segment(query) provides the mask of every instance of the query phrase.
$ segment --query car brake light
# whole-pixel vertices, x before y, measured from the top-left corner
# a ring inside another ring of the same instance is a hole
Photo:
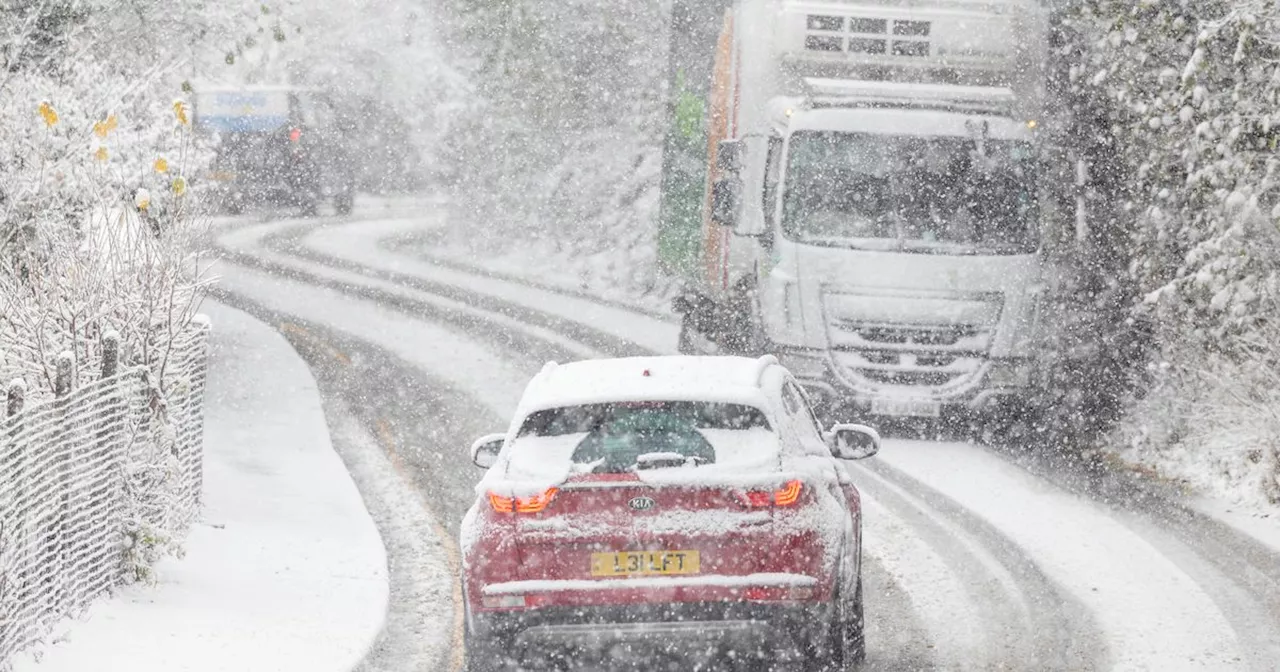
[[[491,505],[494,510],[499,513],[511,513],[514,509],[514,498],[506,497],[493,493],[489,493],[488,497]]]
[[[301,128],[292,128],[289,134],[290,141],[297,144],[300,140],[301,132]]]
[[[795,503],[798,499],[802,489],[802,482],[798,480],[794,480],[785,484],[783,488],[777,491],[773,494],[775,503],[780,506],[789,506]]]
[[[780,506],[789,506],[795,504],[798,500],[803,488],[803,483],[799,480],[793,480],[784,484],[782,488],[774,491],[747,491],[740,494],[740,501],[745,505],[752,508],[761,508],[773,505]]]
[[[540,494],[528,497],[508,497],[491,492],[487,495],[491,506],[497,513],[537,513],[543,511],[549,504],[558,492],[558,488],[553,487]]]

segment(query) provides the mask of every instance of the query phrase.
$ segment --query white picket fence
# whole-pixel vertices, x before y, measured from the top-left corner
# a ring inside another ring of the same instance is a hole
[[[178,338],[159,377],[144,367],[119,368],[116,341],[109,336],[104,341],[102,371],[92,372],[93,382],[73,388],[72,358],[67,354],[57,361],[56,399],[23,409],[24,386],[19,381],[8,386],[4,407],[0,409],[0,670],[4,670],[14,654],[39,641],[58,620],[82,610],[101,593],[147,567],[147,551],[181,538],[197,513],[202,485],[203,394],[207,361],[207,322],[198,320]]]

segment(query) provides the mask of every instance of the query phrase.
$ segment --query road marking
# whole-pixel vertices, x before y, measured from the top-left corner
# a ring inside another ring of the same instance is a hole
[[[407,483],[418,498],[426,511],[433,511],[428,502],[419,489],[413,485],[414,481],[408,473],[399,455],[390,423],[384,418],[380,417],[376,422],[378,440],[388,454],[392,467],[400,478]],[[464,627],[463,598],[460,581],[452,581],[452,597],[454,617],[454,624],[451,637],[452,642],[450,664],[450,672],[462,672],[464,663]],[[460,552],[455,541],[434,514],[431,518],[432,529],[445,551],[450,570],[453,576],[461,577],[462,566]]]
[[[344,365],[350,366],[352,362],[347,354],[327,341],[318,337],[301,325],[286,321],[278,324],[278,330],[286,334],[290,334],[308,341],[324,349],[330,356]]]
[[[387,454],[393,470],[415,495],[426,512],[433,511],[423,493],[416,487],[399,454],[391,425],[386,419],[381,417],[375,422],[377,439]],[[464,626],[463,599],[460,581],[452,581],[453,623],[451,638],[451,654],[449,665],[450,672],[462,672],[465,659],[463,630]],[[333,358],[345,365],[351,365],[351,359],[346,353],[301,325],[287,321],[279,323],[278,327],[281,332],[293,335],[323,349]],[[452,576],[460,578],[462,569],[461,555],[456,542],[435,516],[430,515],[431,525],[444,550]]]

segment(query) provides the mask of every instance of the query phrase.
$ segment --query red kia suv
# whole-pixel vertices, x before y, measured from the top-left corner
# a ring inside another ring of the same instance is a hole
[[[486,671],[543,666],[579,669],[621,669],[629,656],[644,670],[660,656],[747,670],[766,670],[776,663],[800,663],[805,669],[844,668],[864,658],[860,498],[841,460],[873,456],[880,446],[876,431],[859,425],[837,425],[823,432],[795,378],[773,358],[675,356],[581,361],[564,365],[549,364],[529,383],[508,432],[483,437],[472,446],[472,461],[489,470],[477,487],[478,498],[461,523],[468,669]]]

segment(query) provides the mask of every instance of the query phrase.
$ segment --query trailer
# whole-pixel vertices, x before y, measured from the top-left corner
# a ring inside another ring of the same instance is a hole
[[[794,372],[818,405],[886,416],[1000,416],[1023,404],[1036,374],[1032,355],[1043,292],[1040,142],[1048,27],[1048,11],[1035,0],[922,0],[918,2],[838,0],[736,0],[717,6],[683,1],[676,6],[671,69],[672,111],[664,164],[660,251],[668,270],[683,276],[686,290],[675,303],[683,318],[679,348],[686,353],[774,353]],[[714,41],[690,20],[697,13],[718,13]]]

